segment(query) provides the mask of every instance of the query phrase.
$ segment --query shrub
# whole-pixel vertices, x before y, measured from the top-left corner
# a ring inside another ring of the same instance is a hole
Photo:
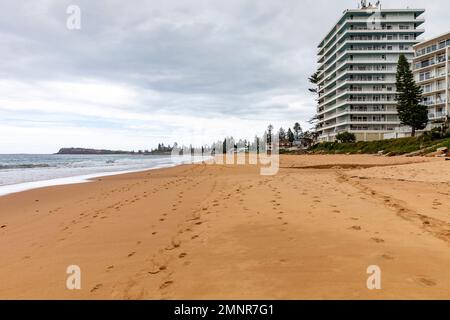
[[[437,139],[435,140],[442,138],[443,134],[442,136],[442,128],[440,127],[435,127],[437,128],[433,128],[430,132],[430,135],[432,139]]]
[[[356,137],[355,134],[347,132],[343,132],[336,135],[336,140],[340,143],[352,143],[356,141]]]
[[[372,141],[368,141],[366,142],[362,141],[351,143],[323,142],[316,145],[309,149],[309,152],[313,153],[326,154],[346,153],[353,154],[375,154],[382,150],[385,154],[398,155],[405,154],[420,150],[429,148],[430,152],[435,150],[439,147],[450,147],[450,138],[434,139],[431,136],[431,132],[417,137],[411,137],[395,139]]]

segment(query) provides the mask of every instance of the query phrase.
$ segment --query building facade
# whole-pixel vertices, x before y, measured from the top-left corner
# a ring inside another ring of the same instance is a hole
[[[414,56],[413,46],[421,41],[416,39],[425,31],[419,28],[425,21],[419,17],[426,11],[421,9],[382,9],[380,4],[366,6],[363,0],[361,8],[352,10],[346,10],[331,30],[319,44],[318,55],[318,89],[317,130],[320,141],[333,141],[338,133],[346,131],[354,133],[358,140],[376,140],[384,138],[384,134],[395,132],[399,126],[395,97],[396,93],[395,87],[397,62],[400,54],[404,54],[411,62]]]
[[[428,117],[430,122],[428,129],[441,126],[449,120],[450,111],[449,107],[450,89],[450,32],[448,33],[420,43],[414,46],[415,54],[413,62],[413,70],[416,83],[422,87],[423,91],[423,99],[422,103],[428,106],[429,112]]]

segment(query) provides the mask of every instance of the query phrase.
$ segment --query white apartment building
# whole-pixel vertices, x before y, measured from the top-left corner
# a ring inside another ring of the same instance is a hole
[[[318,119],[318,125],[319,141],[333,141],[338,133],[346,131],[355,133],[358,140],[376,140],[384,138],[384,134],[396,132],[400,123],[397,114],[395,96],[396,69],[399,55],[403,54],[412,62],[414,55],[413,45],[419,43],[417,37],[425,31],[419,28],[425,21],[419,18],[426,10],[421,9],[382,9],[380,4],[368,5],[362,0],[361,8],[357,9],[346,10],[318,46],[319,80],[318,84],[319,92],[317,115]]]
[[[423,99],[422,103],[428,106],[429,112],[428,116],[430,121],[428,129],[441,126],[447,121],[450,114],[449,103],[450,99],[450,32],[445,34],[420,43],[414,46],[415,54],[413,62],[413,69],[415,80],[423,89]]]

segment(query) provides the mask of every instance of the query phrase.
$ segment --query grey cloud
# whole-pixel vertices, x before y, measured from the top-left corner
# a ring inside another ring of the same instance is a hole
[[[198,115],[212,114],[225,116],[233,114],[243,118],[257,117],[271,119],[276,116],[289,123],[293,120],[307,120],[314,112],[314,99],[307,91],[308,85],[307,78],[316,68],[316,46],[345,8],[356,8],[357,0],[333,1],[324,0],[202,1],[148,1],[90,0],[68,1],[45,0],[37,1],[11,1],[2,1],[2,12],[0,16],[0,73],[3,79],[41,81],[46,80],[61,81],[83,79],[97,79],[126,84],[160,93],[162,98],[158,103],[145,101],[133,107],[144,112],[163,111],[183,114]],[[425,26],[431,35],[450,30],[445,12],[450,12],[450,4],[445,0],[426,1],[412,0],[385,1],[384,5],[390,7],[426,7],[428,21]],[[70,31],[65,28],[67,16],[65,10],[70,3],[80,5],[82,12],[82,30]],[[301,108],[292,110],[286,101],[271,99],[271,95],[279,96],[288,95],[302,104]]]

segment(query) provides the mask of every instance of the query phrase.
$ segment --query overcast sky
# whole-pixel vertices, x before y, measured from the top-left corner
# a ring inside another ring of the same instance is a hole
[[[262,133],[269,122],[277,128],[291,126],[297,121],[307,128],[307,121],[315,112],[314,98],[308,91],[308,76],[316,70],[317,45],[341,15],[344,9],[357,7],[357,0],[252,0],[203,0],[134,1],[112,0],[1,0],[0,16],[0,153],[54,153],[61,147],[82,147],[135,150],[152,148],[159,142],[204,144],[225,136],[249,138]],[[390,8],[426,8],[426,39],[450,30],[450,2],[446,0],[384,0],[382,6]],[[74,4],[81,8],[81,30],[67,29],[67,7]]]

